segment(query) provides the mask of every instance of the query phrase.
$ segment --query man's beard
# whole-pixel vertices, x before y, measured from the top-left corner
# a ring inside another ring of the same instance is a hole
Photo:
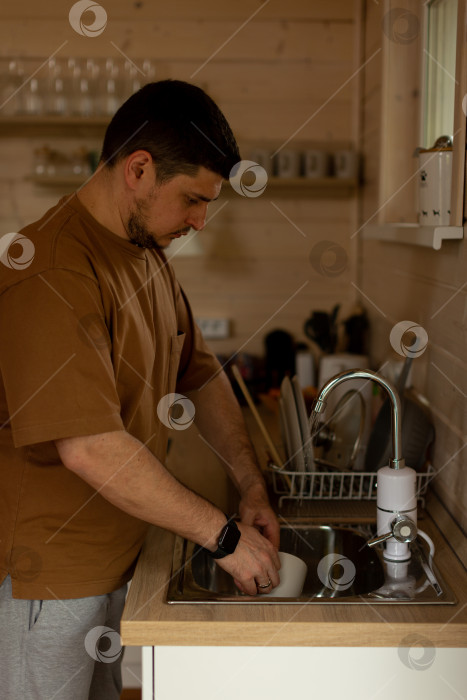
[[[143,248],[163,250],[170,244],[163,246],[158,243],[147,227],[146,222],[146,217],[145,213],[146,205],[146,201],[137,201],[134,210],[130,212],[126,228],[130,242],[139,247]],[[191,229],[189,227],[172,232],[166,235],[186,233]]]
[[[130,212],[127,224],[127,233],[131,242],[136,245],[142,248],[157,249],[161,248],[149,231],[146,225],[146,217],[144,212],[146,207],[144,202],[136,202],[135,208]]]

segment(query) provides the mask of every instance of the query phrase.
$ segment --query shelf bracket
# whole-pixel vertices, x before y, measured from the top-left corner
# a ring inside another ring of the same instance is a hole
[[[440,250],[444,240],[462,240],[464,237],[464,226],[423,226],[413,223],[387,223],[389,224],[372,225],[366,226],[363,231],[363,237],[367,240],[378,240],[382,241],[416,245],[433,248],[435,250]]]

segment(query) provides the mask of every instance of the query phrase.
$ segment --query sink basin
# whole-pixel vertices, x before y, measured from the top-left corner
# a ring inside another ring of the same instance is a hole
[[[456,603],[455,598],[435,571],[443,592],[439,597],[429,584],[421,564],[414,555],[407,564],[397,564],[395,573],[384,560],[380,549],[367,547],[367,540],[374,534],[368,525],[341,526],[319,525],[296,521],[281,527],[280,550],[297,555],[307,563],[308,571],[301,596],[296,598],[282,598],[259,595],[249,596],[242,594],[235,585],[232,578],[200,547],[177,536],[175,542],[172,569],[167,598],[168,603],[249,603],[256,604],[361,603]]]
[[[320,526],[309,526],[297,529],[282,528],[280,550],[296,555],[309,566],[302,594],[306,597],[339,597],[365,594],[382,586],[384,582],[384,571],[377,555],[371,548],[364,546],[365,541],[359,533],[349,529]],[[191,563],[192,574],[195,584],[217,594],[225,594],[231,596],[243,596],[236,587],[231,576],[218,567],[206,551],[198,549]],[[336,562],[328,560],[327,572],[323,566],[322,579],[318,576],[318,564],[328,553],[337,553]]]

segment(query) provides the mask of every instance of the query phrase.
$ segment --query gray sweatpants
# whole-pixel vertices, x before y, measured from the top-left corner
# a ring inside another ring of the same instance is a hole
[[[13,599],[11,592],[11,580],[8,576],[0,587],[0,699],[5,700],[118,700],[121,692],[121,666],[122,650],[119,633],[127,585],[110,594],[75,599],[57,600],[35,600]]]

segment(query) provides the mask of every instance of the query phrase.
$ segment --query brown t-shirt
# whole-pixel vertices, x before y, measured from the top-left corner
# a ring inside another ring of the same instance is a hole
[[[158,418],[157,405],[164,395],[198,389],[219,370],[219,363],[205,345],[173,271],[162,253],[139,248],[100,225],[74,196],[64,198],[39,221],[21,230],[22,240],[13,241],[8,249],[0,242],[0,582],[10,572],[14,597],[30,599],[72,598],[101,594],[115,590],[131,578],[148,525],[113,506],[90,486],[62,464],[54,443],[55,439],[124,430],[143,442],[160,461],[165,460],[169,430]]]

